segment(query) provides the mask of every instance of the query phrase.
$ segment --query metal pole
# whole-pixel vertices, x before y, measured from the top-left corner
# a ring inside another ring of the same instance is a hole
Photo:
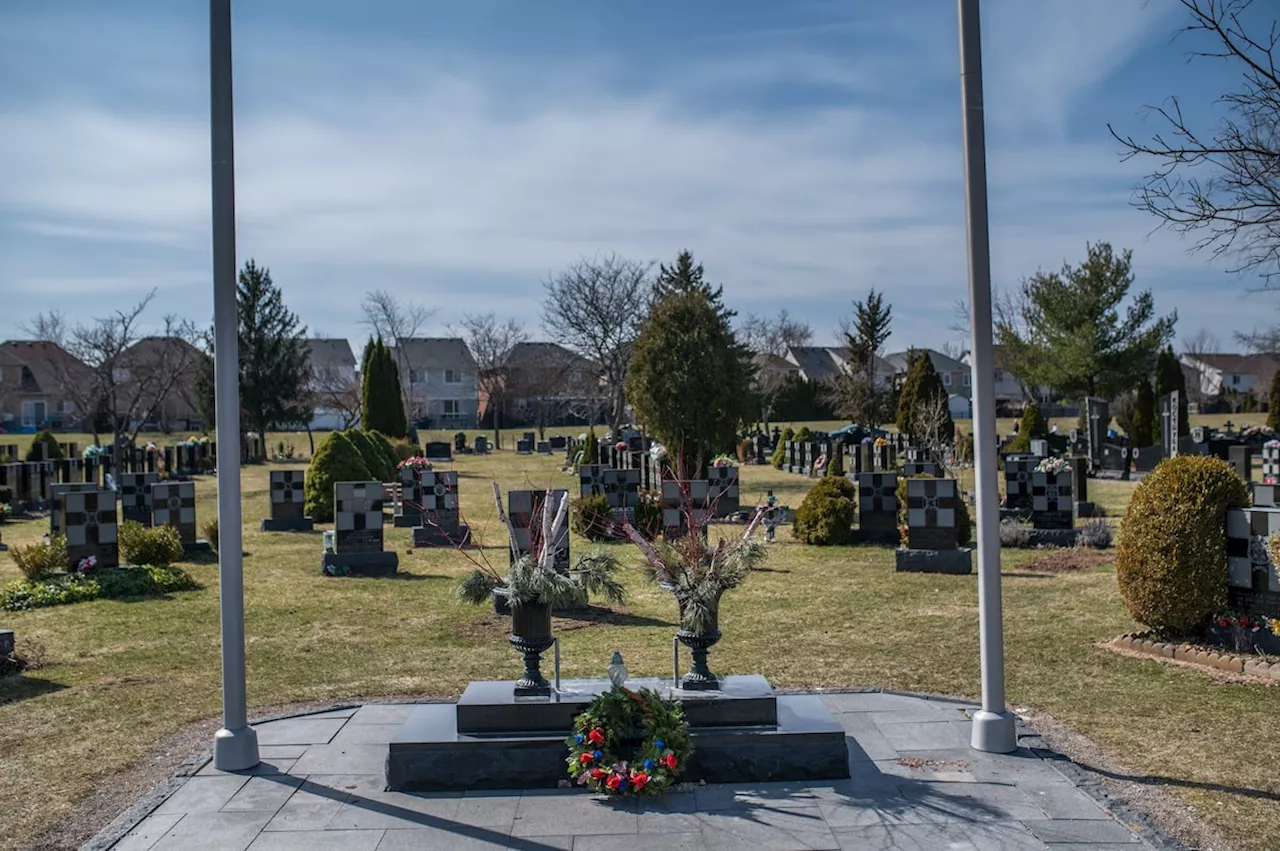
[[[980,642],[982,708],[973,719],[971,744],[977,750],[1000,753],[1012,752],[1016,747],[1014,720],[1005,703],[998,492],[991,292],[979,12],[979,0],[958,0],[970,296],[974,441],[978,539]]]
[[[231,0],[210,0],[211,160],[215,359],[216,432],[221,448],[217,470],[217,498],[220,535],[219,558],[223,707],[223,727],[214,736],[214,766],[223,771],[245,770],[260,763],[256,732],[247,723],[244,619],[238,380],[238,325],[236,281]]]

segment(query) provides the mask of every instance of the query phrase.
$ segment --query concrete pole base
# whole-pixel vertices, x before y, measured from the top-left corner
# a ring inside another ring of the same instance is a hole
[[[257,733],[252,727],[246,726],[235,730],[221,729],[215,734],[214,741],[213,764],[216,769],[224,771],[243,771],[254,767],[260,763]]]
[[[981,710],[973,715],[971,745],[976,750],[992,753],[1010,753],[1016,750],[1016,741],[1015,720],[1013,714],[1006,711],[997,713],[986,710]]]

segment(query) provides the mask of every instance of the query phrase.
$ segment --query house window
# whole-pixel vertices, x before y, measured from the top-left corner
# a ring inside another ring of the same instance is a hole
[[[969,387],[971,382],[971,373],[963,373],[963,384],[965,387]]]
[[[1000,369],[995,370],[994,379],[996,382],[1000,382],[1004,380],[1004,375]]]
[[[1240,376],[1237,374],[1232,374],[1232,385],[1237,387],[1240,383]]]
[[[449,369],[445,369],[444,372],[444,380],[446,384],[458,384],[462,383],[462,376],[461,372]]]
[[[951,386],[952,382],[952,377],[950,373],[943,373],[942,378],[944,386]]]
[[[409,379],[411,384],[415,384],[419,383],[419,373],[415,370],[411,369],[409,372]]]
[[[460,400],[448,399],[443,400],[443,412],[445,416],[453,415],[457,415],[461,413],[461,409]]]

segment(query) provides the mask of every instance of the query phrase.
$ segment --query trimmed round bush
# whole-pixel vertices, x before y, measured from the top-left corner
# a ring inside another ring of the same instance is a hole
[[[382,481],[390,482],[395,480],[398,466],[401,459],[390,438],[376,430],[367,432],[372,443],[384,460],[385,468],[391,477]]]
[[[857,487],[845,478],[825,477],[818,480],[805,497],[796,513],[792,536],[805,543],[818,546],[850,544],[852,537],[852,528],[857,510]]]
[[[1211,615],[1225,608],[1227,583],[1226,510],[1246,506],[1250,500],[1246,486],[1227,463],[1214,457],[1183,455],[1163,462],[1139,483],[1128,506],[1120,534],[1116,565],[1117,580],[1129,617],[1170,638],[1197,634]]]
[[[167,566],[181,559],[184,553],[182,542],[177,528],[170,526],[145,527],[137,521],[129,520],[120,525],[118,535],[120,558],[125,564],[140,565]]]
[[[307,470],[305,481],[305,492],[304,509],[306,515],[318,522],[332,522],[334,514],[333,489],[335,483],[347,481],[370,481],[371,475],[361,455],[345,432],[333,432],[319,447]]]
[[[26,546],[15,546],[11,548],[10,553],[22,575],[29,580],[35,580],[53,573],[64,571],[68,568],[69,559],[66,538],[61,535],[53,534],[46,540],[41,540]]]
[[[29,462],[40,460],[63,460],[62,450],[53,434],[47,428],[35,433],[31,444],[23,460]],[[46,446],[45,454],[43,459],[37,454],[37,448],[40,443]]]
[[[612,540],[613,517],[607,497],[602,494],[594,494],[581,497],[573,501],[571,525],[574,532],[591,541],[603,541]]]
[[[387,461],[377,447],[374,440],[368,432],[353,429],[345,432],[352,444],[360,455],[372,480],[383,482],[394,481],[394,474],[389,472],[387,468]]]

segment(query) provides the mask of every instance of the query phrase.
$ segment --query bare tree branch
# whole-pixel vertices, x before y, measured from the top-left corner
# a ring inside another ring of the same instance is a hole
[[[364,316],[362,322],[374,336],[380,336],[385,343],[394,347],[400,377],[402,402],[411,419],[415,419],[421,414],[415,408],[415,401],[412,397],[412,376],[421,371],[425,365],[414,361],[407,341],[417,337],[437,311],[407,300],[401,301],[385,290],[368,291],[360,305]]]
[[[502,448],[500,435],[502,414],[507,398],[507,368],[511,352],[518,343],[525,342],[528,336],[520,322],[514,319],[500,323],[493,312],[483,314],[468,314],[463,317],[459,330],[450,329],[452,333],[462,338],[476,361],[478,369],[477,381],[480,392],[486,396],[489,409],[493,414],[494,442],[496,448]]]

